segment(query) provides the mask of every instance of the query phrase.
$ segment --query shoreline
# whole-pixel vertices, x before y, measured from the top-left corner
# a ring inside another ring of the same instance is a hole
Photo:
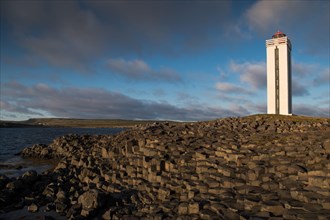
[[[37,171],[38,175],[45,171],[52,170],[56,167],[60,160],[53,159],[51,160],[36,158],[22,158],[18,156],[14,158],[12,158],[8,161],[0,162],[0,175],[5,175],[10,178],[14,177],[18,177],[22,175],[25,172],[29,170],[33,170]]]
[[[31,211],[44,206],[70,218],[98,218],[109,219],[113,217],[120,218],[187,218],[196,219],[217,217],[227,219],[234,219],[255,217],[260,218],[326,218],[330,217],[330,208],[328,198],[330,190],[328,171],[330,170],[330,119],[314,120],[290,120],[286,117],[277,118],[264,116],[251,116],[242,118],[229,118],[206,122],[180,123],[163,122],[137,126],[114,135],[67,135],[56,139],[49,145],[34,145],[21,151],[22,156],[36,158],[61,158],[55,169],[38,174],[31,172],[10,180],[0,180],[0,185],[12,193],[11,201],[4,204],[16,204],[13,200],[22,201],[21,208],[28,207]],[[21,181],[31,185],[31,191],[24,195],[19,194],[24,188],[17,183]],[[23,198],[29,198],[30,193],[37,195],[32,201]],[[7,209],[1,203],[3,211]],[[32,186],[39,185],[38,189]]]
[[[57,128],[68,128],[66,127],[73,128],[131,128],[135,126],[148,124],[160,122],[164,122],[165,121],[143,120],[132,120],[110,119],[72,119],[50,118],[46,119],[40,118],[42,119],[31,119],[24,121],[0,121],[0,128],[17,128],[22,127],[22,128],[26,127],[31,128],[31,127],[52,128],[52,127]]]

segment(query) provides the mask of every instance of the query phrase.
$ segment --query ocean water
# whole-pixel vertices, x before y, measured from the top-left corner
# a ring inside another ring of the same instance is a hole
[[[13,166],[23,164],[23,168],[17,169],[11,169],[3,168],[4,166],[0,169],[0,173],[4,173],[7,175],[18,175],[23,172],[29,169],[44,170],[49,166],[49,161],[35,160],[27,160],[23,159],[19,156],[14,156],[26,147],[31,146],[35,144],[50,144],[52,140],[58,137],[69,134],[77,134],[82,135],[87,134],[92,135],[115,134],[125,129],[121,128],[46,128],[34,127],[32,128],[0,128],[0,165],[9,165]]]

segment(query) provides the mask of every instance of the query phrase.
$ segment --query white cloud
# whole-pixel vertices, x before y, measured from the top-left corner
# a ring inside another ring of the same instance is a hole
[[[142,60],[137,59],[133,60],[115,59],[109,59],[107,62],[107,66],[110,71],[117,74],[125,77],[129,79],[140,80],[157,81],[155,80],[162,81],[178,82],[182,81],[182,80],[179,74],[175,71],[168,68],[162,68],[158,70],[156,70],[152,69],[149,65]]]
[[[230,70],[232,71],[240,74],[240,80],[241,82],[246,83],[250,86],[255,89],[262,89],[266,87],[267,86],[266,81],[267,83],[266,66],[265,62],[249,62],[239,63],[232,61],[231,61],[229,65]]]
[[[240,86],[234,84],[228,83],[222,83],[220,82],[216,84],[216,89],[221,92],[225,93],[240,94],[251,94],[251,91],[248,90]]]

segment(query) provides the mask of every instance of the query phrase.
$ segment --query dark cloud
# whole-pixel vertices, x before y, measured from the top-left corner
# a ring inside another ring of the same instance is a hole
[[[296,104],[294,105],[293,106],[293,113],[299,115],[313,116],[320,117],[330,117],[330,110],[329,106],[327,107],[319,107],[314,105],[302,104]]]
[[[127,61],[123,59],[109,59],[107,63],[107,66],[110,71],[125,77],[131,80],[155,81],[161,81],[178,82],[182,81],[180,75],[173,70],[167,68],[159,69],[161,70],[156,70],[152,69],[149,65],[142,60],[135,60]]]
[[[93,57],[101,53],[107,40],[107,36],[103,25],[93,13],[88,10],[83,8],[75,1],[6,1],[1,5],[3,17],[1,27],[8,35],[12,34],[13,39],[7,39],[8,42],[15,40],[20,47],[27,53],[28,60],[34,63],[39,62],[40,66],[45,61],[49,64],[58,67],[70,67],[85,72],[89,71],[87,63]]]
[[[3,97],[0,103],[2,114],[8,114],[15,115],[24,114],[25,116],[44,117],[52,116],[57,117],[86,118],[113,118],[136,119],[160,119],[197,121],[198,120],[208,120],[218,118],[233,116],[243,116],[258,113],[265,113],[266,109],[265,104],[255,104],[245,98],[226,108],[205,106],[196,102],[192,104],[181,107],[175,106],[166,102],[160,102],[135,99],[120,93],[112,92],[104,89],[88,88],[90,89],[70,88],[56,89],[44,84],[39,84],[29,87],[15,82],[7,83],[1,85],[1,93]],[[302,115],[329,117],[329,107],[319,107],[306,104],[293,104],[293,111],[295,114]]]
[[[310,95],[309,91],[306,86],[299,83],[298,80],[293,80],[292,83],[292,95],[297,97],[302,96],[306,96]]]
[[[329,67],[323,67],[318,64],[306,63],[299,63],[293,62],[292,70],[292,74],[294,78],[294,81],[299,82],[300,82],[304,81],[308,86],[312,86],[316,87],[330,84],[330,71]]]
[[[293,47],[297,44],[301,46],[300,51],[308,52],[310,54],[316,55],[329,56],[329,42],[330,32],[329,28],[330,24],[329,11],[330,4],[329,1],[276,1],[260,0],[262,1],[257,1],[247,10],[242,18],[243,22],[249,27],[250,33],[256,33],[266,39],[270,38],[272,33],[279,29],[285,32],[294,43]],[[239,29],[244,29],[244,24],[243,26]]]
[[[293,62],[292,65],[292,74],[298,78],[304,78],[313,75],[315,75],[319,68],[318,67],[316,64],[301,63]]]
[[[249,109],[253,112],[256,112],[257,114],[261,114],[259,113],[263,114],[267,112],[267,104],[265,103],[260,103],[256,104],[252,103],[247,103],[246,106]]]
[[[140,1],[136,2],[132,1],[1,1],[1,32],[6,34],[6,42],[15,41],[25,51],[20,58],[33,63],[45,63],[58,67],[72,68],[81,72],[91,72],[90,63],[105,55],[112,56],[121,56],[129,54],[135,54],[140,55],[144,53],[152,54],[159,53],[171,55],[180,55],[184,51],[197,51],[206,49],[218,42],[218,38],[228,20],[231,5],[229,1],[209,2]]]
[[[173,52],[178,52],[182,49],[192,50],[204,48],[204,46],[215,42],[216,38],[224,28],[224,24],[227,24],[230,15],[231,3],[227,1],[213,2],[187,1],[136,1],[115,1],[110,3],[106,1],[87,1],[86,5],[91,8],[106,21],[111,23],[122,39],[123,36],[127,43],[133,43],[137,49],[145,49],[146,43],[151,47],[157,50],[169,50],[168,46],[175,44],[177,48]],[[209,38],[213,34],[215,38]]]
[[[316,75],[316,76],[313,80],[313,85],[315,86],[328,85],[328,89],[330,86],[330,69],[328,68],[329,69],[324,69],[320,74]]]
[[[15,82],[2,84],[2,95],[6,98],[1,103],[2,110],[13,113],[27,113],[31,115],[40,114],[41,111],[48,115],[59,117],[88,118],[113,118],[136,119],[160,119],[183,120],[203,120],[231,116],[237,116],[245,114],[247,110],[240,107],[234,106],[228,109],[222,108],[216,108],[201,106],[196,107],[191,106],[183,107],[179,107],[163,102],[159,102],[135,99],[123,94],[117,93],[102,89],[90,89],[68,88],[58,89],[52,88],[45,84],[39,84],[29,87],[23,85]]]

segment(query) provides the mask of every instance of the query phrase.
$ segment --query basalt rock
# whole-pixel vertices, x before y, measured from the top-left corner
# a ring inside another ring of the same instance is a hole
[[[0,190],[2,190],[10,180],[6,175],[4,175],[0,174]]]
[[[22,180],[24,183],[29,185],[35,183],[37,180],[38,179],[38,175],[36,171],[35,170],[31,170],[26,172],[22,175]]]
[[[49,171],[38,176],[38,180],[31,179],[27,182],[39,181],[43,179],[40,189],[32,189],[31,195],[35,196],[35,202],[46,201],[53,205],[49,207],[67,216],[69,219],[88,218],[121,219],[174,219],[300,219],[326,219],[330,217],[330,167],[329,163],[330,153],[330,120],[288,117],[253,116],[242,118],[229,118],[206,122],[186,123],[156,123],[145,126],[139,126],[115,135],[82,136],[68,135],[56,139],[49,145],[35,145],[22,151],[22,156],[30,156],[44,158],[61,158],[60,162],[53,171]],[[5,180],[5,190],[15,193],[22,189],[18,181],[25,179],[21,177],[15,180]],[[0,195],[8,195],[2,191]]]

